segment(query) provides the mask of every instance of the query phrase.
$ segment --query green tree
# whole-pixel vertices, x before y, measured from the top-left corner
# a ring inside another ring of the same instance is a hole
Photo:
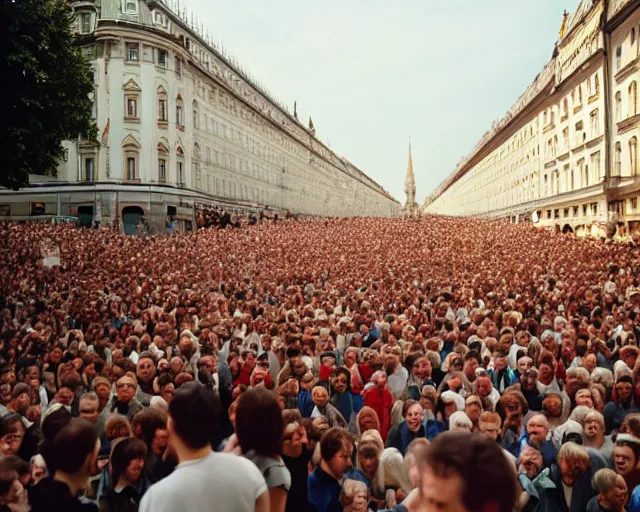
[[[65,0],[0,0],[0,186],[17,189],[28,184],[28,174],[55,175],[57,163],[63,155],[62,140],[76,140],[80,136],[94,140],[98,131],[92,117],[92,102],[89,96],[93,91],[93,79],[90,66],[81,55],[71,28],[71,12]]]

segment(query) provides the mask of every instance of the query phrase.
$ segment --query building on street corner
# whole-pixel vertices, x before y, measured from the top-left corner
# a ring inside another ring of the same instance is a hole
[[[574,13],[566,14],[552,58],[507,114],[489,129],[471,152],[457,166],[453,173],[425,199],[423,212],[450,215],[474,215],[509,218],[515,222],[526,220],[535,224],[581,235],[628,237],[640,233],[638,142],[640,134],[640,115],[637,90],[640,79],[640,0],[583,0]]]
[[[162,230],[167,216],[177,219],[181,229],[191,228],[197,207],[212,205],[316,215],[362,216],[391,216],[400,214],[401,206],[394,198],[347,159],[336,154],[317,138],[312,122],[306,128],[230,58],[218,51],[201,29],[183,13],[178,14],[163,0],[73,0],[69,1],[81,50],[92,65],[95,79],[94,114],[99,130],[98,141],[65,141],[66,158],[60,164],[56,178],[32,176],[30,186],[15,192],[0,189],[0,218],[20,218],[34,214],[78,216],[83,223],[110,222],[117,217],[128,225],[145,215],[153,231]],[[175,10],[179,3],[169,2]]]

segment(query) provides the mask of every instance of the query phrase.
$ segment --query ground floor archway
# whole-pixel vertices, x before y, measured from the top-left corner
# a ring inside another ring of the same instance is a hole
[[[122,209],[123,228],[126,235],[133,235],[137,234],[137,227],[138,223],[145,213],[141,207],[137,206],[128,206]]]

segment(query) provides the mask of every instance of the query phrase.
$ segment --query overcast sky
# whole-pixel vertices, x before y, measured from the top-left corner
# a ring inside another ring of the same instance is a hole
[[[561,23],[563,10],[574,11],[580,0],[334,0],[237,0],[233,1],[181,0],[225,46],[270,92],[293,111],[293,103],[297,100],[299,117],[306,123],[311,115],[319,138],[352,162],[404,203],[404,183],[410,137],[419,203],[453,170],[457,162],[470,150],[495,119],[505,113],[550,59]]]

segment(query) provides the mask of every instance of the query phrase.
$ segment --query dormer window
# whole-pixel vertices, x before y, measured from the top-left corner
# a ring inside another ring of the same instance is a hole
[[[138,0],[122,0],[122,11],[124,14],[137,15],[138,13]]]

